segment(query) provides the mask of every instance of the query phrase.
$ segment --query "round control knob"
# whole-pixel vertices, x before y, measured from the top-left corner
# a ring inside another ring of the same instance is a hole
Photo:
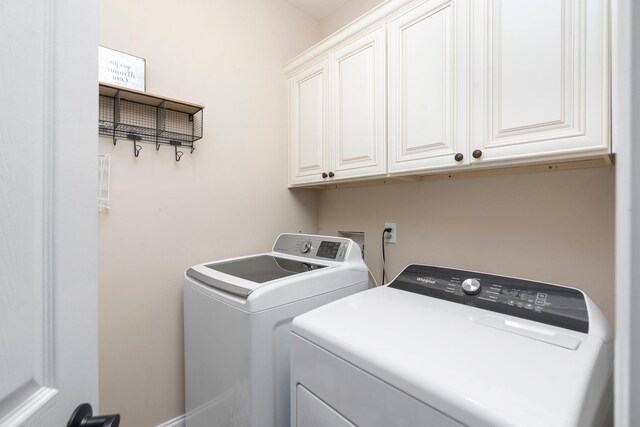
[[[472,152],[472,156],[476,159],[479,159],[482,155],[482,151],[478,149],[477,149]]]
[[[481,289],[481,285],[479,281],[475,279],[470,278],[463,281],[462,286],[462,288],[465,294],[470,295],[474,295],[479,293]]]
[[[455,161],[459,162],[463,160],[464,158],[463,154],[461,153],[456,153],[454,157]]]
[[[301,245],[300,252],[304,254],[305,254],[310,252],[312,248],[312,244],[310,241],[306,241]]]

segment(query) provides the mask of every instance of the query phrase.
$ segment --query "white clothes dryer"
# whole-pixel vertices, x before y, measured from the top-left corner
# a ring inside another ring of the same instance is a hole
[[[379,427],[452,426],[499,427],[598,427],[611,425],[613,350],[613,337],[611,327],[595,304],[581,290],[538,282],[475,272],[411,264],[387,286],[368,290],[318,308],[294,319],[292,333],[292,427]]]
[[[367,268],[362,259],[360,248],[350,239],[297,234],[282,234],[277,239],[271,252],[206,263],[189,268],[184,274],[184,303],[186,427],[288,427],[290,420],[289,366],[291,321],[295,316],[332,301],[366,289],[368,282]]]

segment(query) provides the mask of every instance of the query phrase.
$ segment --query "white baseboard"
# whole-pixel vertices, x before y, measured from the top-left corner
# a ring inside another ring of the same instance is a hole
[[[185,425],[185,415],[181,415],[173,419],[167,421],[157,426],[158,427],[184,427]]]

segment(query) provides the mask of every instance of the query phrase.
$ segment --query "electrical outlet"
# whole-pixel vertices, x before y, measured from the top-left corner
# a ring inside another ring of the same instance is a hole
[[[393,243],[393,244],[397,243],[397,230],[396,223],[385,223],[383,228],[391,228],[391,232],[389,232],[385,233],[385,243]]]

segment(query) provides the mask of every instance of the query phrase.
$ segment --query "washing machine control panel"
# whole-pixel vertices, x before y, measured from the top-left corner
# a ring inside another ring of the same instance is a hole
[[[399,289],[474,307],[528,319],[585,333],[589,331],[589,317],[584,294],[577,289],[509,277],[469,271],[421,265],[409,265],[388,287]]]
[[[328,260],[341,262],[345,261],[348,254],[348,251],[352,244],[352,241],[343,238],[308,235],[284,234],[279,237],[274,245],[273,250],[282,253],[320,260]]]

